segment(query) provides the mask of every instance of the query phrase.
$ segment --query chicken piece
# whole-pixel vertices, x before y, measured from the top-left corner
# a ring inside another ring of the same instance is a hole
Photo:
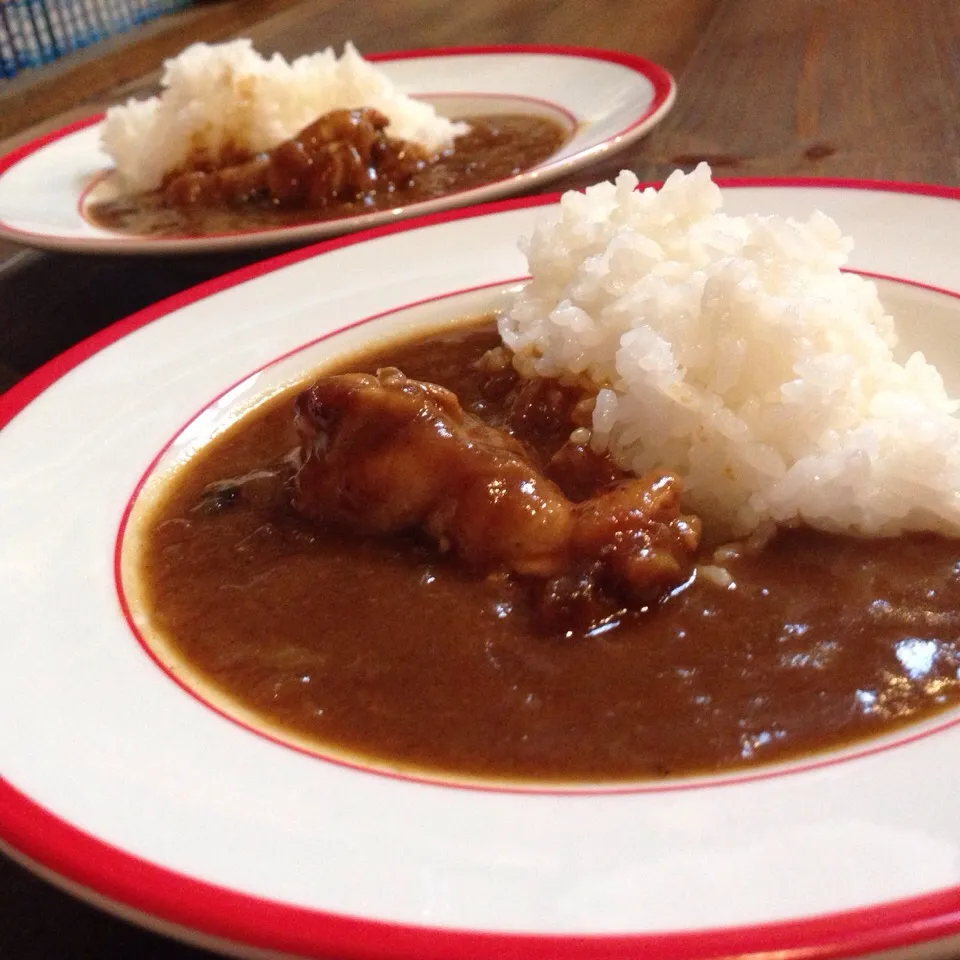
[[[301,466],[294,483],[294,506],[305,515],[319,521],[346,524],[371,535],[419,530],[470,565],[551,581],[553,591],[563,593],[563,578],[574,571],[581,580],[584,570],[599,585],[645,602],[687,578],[699,539],[699,521],[679,513],[679,481],[671,475],[628,480],[596,497],[574,505],[555,484],[536,469],[519,440],[465,412],[452,392],[432,384],[411,380],[392,367],[373,375],[349,374],[324,378],[297,399],[296,421],[301,440]]]
[[[237,206],[257,201],[268,196],[266,177],[270,160],[264,155],[253,159],[212,170],[190,170],[176,175],[167,181],[163,189],[164,200],[168,205],[177,207],[233,205]]]
[[[535,471],[518,441],[463,411],[455,394],[441,387],[409,379],[392,367],[371,375],[349,374],[324,378],[297,399],[297,426],[301,437],[303,463],[295,481],[295,508],[316,520],[346,524],[371,535],[422,529],[445,551],[450,550],[472,566],[503,566],[515,573],[546,576],[558,569],[572,533],[573,520],[569,502],[555,485]]]
[[[390,120],[376,109],[334,110],[308,126],[295,137],[271,151],[266,180],[271,201],[284,206],[321,207],[338,200],[353,200],[377,190],[390,190],[406,184],[428,159],[425,151],[417,145],[386,136],[384,131]]]
[[[545,465],[544,471],[547,476],[559,485],[566,495],[577,503],[610,489],[627,480],[629,475],[620,469],[608,455],[596,453],[586,443],[570,438],[557,450]]]
[[[563,385],[557,380],[550,378],[521,379],[509,399],[506,408],[508,425],[512,433],[522,439],[532,436],[542,437],[555,446],[561,445],[570,433],[573,423],[572,414],[584,394],[578,389]]]
[[[322,208],[333,203],[357,200],[379,190],[388,191],[407,185],[414,174],[428,162],[428,156],[418,145],[388,137],[385,132],[389,119],[374,108],[351,109],[334,110],[317,119],[294,137],[261,156],[211,170],[195,169],[175,175],[164,187],[165,200],[173,206],[236,204],[262,201],[289,208]]]
[[[623,482],[608,491],[577,504],[574,508],[575,520],[571,551],[575,560],[602,564],[600,576],[618,586],[621,591],[641,601],[660,594],[685,579],[690,571],[691,559],[699,544],[701,529],[699,518],[680,513],[681,482],[674,474],[662,474],[652,474]]]
[[[502,403],[504,412],[498,415],[508,431],[522,441],[529,441],[556,451],[543,463],[543,472],[560,487],[569,498],[578,502],[605,490],[626,479],[628,475],[617,466],[608,455],[594,452],[588,445],[589,431],[596,399],[594,394],[552,378],[521,379],[512,366],[510,353],[502,346],[486,352],[477,365],[487,375],[482,383],[482,394]],[[586,439],[577,436],[586,433]]]

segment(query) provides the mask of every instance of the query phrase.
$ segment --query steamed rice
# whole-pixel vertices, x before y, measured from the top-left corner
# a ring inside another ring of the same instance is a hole
[[[184,168],[189,158],[216,165],[222,159],[240,151],[252,154],[267,150],[292,137],[318,117],[334,109],[372,107],[389,117],[388,135],[422,145],[431,154],[447,148],[467,127],[438,116],[433,107],[401,93],[379,69],[367,62],[349,42],[339,60],[332,48],[288,62],[278,54],[266,60],[254,50],[248,38],[218,45],[194,44],[164,65],[161,96],[141,101],[134,100],[108,110],[100,141],[129,190],[144,191],[158,188],[167,174]]]
[[[599,390],[590,441],[595,450],[608,451],[627,470],[672,469],[684,479],[688,505],[715,525],[741,535],[766,522],[799,522],[830,531],[880,535],[925,529],[960,534],[960,423],[937,370],[917,352],[901,365],[893,359],[896,333],[871,280],[840,271],[853,245],[830,218],[817,212],[805,222],[768,216],[731,217],[721,212],[722,197],[705,164],[688,176],[677,171],[660,190],[637,191],[634,174],[622,172],[615,182],[564,195],[558,215],[540,223],[524,246],[532,279],[500,320],[500,331],[519,372],[583,382]]]

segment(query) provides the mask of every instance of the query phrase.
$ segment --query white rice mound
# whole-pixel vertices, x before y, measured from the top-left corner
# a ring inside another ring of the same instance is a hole
[[[533,278],[500,319],[500,332],[522,374],[586,380],[599,389],[590,443],[635,473],[666,467],[684,479],[688,506],[716,527],[740,536],[763,524],[800,522],[824,530],[875,536],[917,529],[960,534],[960,423],[937,370],[917,352],[901,365],[892,358],[897,336],[872,281],[840,270],[853,246],[829,217],[815,212],[806,222],[767,216],[732,217],[721,212],[723,198],[704,163],[690,175],[675,172],[659,190],[636,191],[637,177],[625,171],[614,182],[563,195],[558,214],[539,223],[523,248]]]
[[[320,116],[334,109],[368,107],[378,109],[390,119],[387,134],[420,144],[431,154],[445,149],[468,128],[438,115],[432,106],[401,93],[383,72],[367,61],[348,42],[339,60],[332,48],[288,62],[277,53],[268,60],[256,52],[248,38],[217,45],[195,43],[164,65],[161,96],[139,101],[132,99],[108,110],[100,141],[128,190],[145,191],[157,188],[167,174],[184,168],[187,158],[200,156],[215,163],[223,151],[239,148],[255,153],[267,150],[290,138]]]

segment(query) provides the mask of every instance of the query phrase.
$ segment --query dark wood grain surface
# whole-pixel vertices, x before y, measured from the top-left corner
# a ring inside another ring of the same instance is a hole
[[[109,48],[101,62],[88,53],[83,70],[60,68],[60,82],[33,83],[33,104],[3,114],[3,132],[10,135],[1,150],[106,104],[154,89],[160,58],[193,39],[221,39],[239,31],[252,36],[263,51],[296,55],[352,38],[365,53],[400,48],[497,43],[573,43],[635,52],[667,66],[679,80],[679,96],[673,113],[643,142],[559,186],[582,186],[629,166],[643,179],[656,179],[705,157],[721,175],[813,175],[896,179],[960,185],[960,4],[955,0],[635,0],[480,0],[474,4],[445,0],[302,0],[231,0],[177,19],[176,45],[160,27]],[[0,391],[83,337],[147,304],[233,267],[258,259],[257,253],[207,257],[131,259],[42,254],[0,245]],[[21,960],[74,960],[78,958],[197,960],[207,954],[143,932],[74,901],[0,857],[0,957]]]

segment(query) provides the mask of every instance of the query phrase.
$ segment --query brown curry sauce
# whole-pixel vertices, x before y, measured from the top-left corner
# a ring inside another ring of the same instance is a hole
[[[570,132],[554,120],[527,114],[501,114],[467,118],[471,130],[456,140],[453,150],[444,154],[415,175],[409,185],[401,189],[375,192],[356,200],[346,200],[321,208],[280,207],[265,203],[178,206],[168,203],[162,190],[87,204],[83,213],[93,224],[115,232],[152,237],[201,237],[293,226],[362,215],[426,201],[512,177],[546,160],[568,140]]]
[[[783,531],[758,554],[744,553],[727,564],[735,586],[723,588],[700,574],[651,609],[622,613],[590,635],[570,637],[542,631],[520,587],[500,578],[487,579],[442,558],[416,538],[375,539],[308,523],[284,507],[278,480],[262,474],[244,485],[242,497],[229,482],[211,499],[209,485],[275,465],[297,444],[291,417],[293,391],[250,413],[181,468],[144,528],[141,569],[151,621],[191,669],[270,724],[331,752],[430,774],[527,781],[606,782],[714,773],[757,763],[782,762],[889,731],[960,701],[960,543],[927,535],[869,542],[806,531]],[[370,371],[388,365],[454,390],[466,408],[496,422],[497,405],[482,397],[475,361],[498,340],[490,322],[375,350],[335,368]],[[556,437],[543,437],[543,456]]]

